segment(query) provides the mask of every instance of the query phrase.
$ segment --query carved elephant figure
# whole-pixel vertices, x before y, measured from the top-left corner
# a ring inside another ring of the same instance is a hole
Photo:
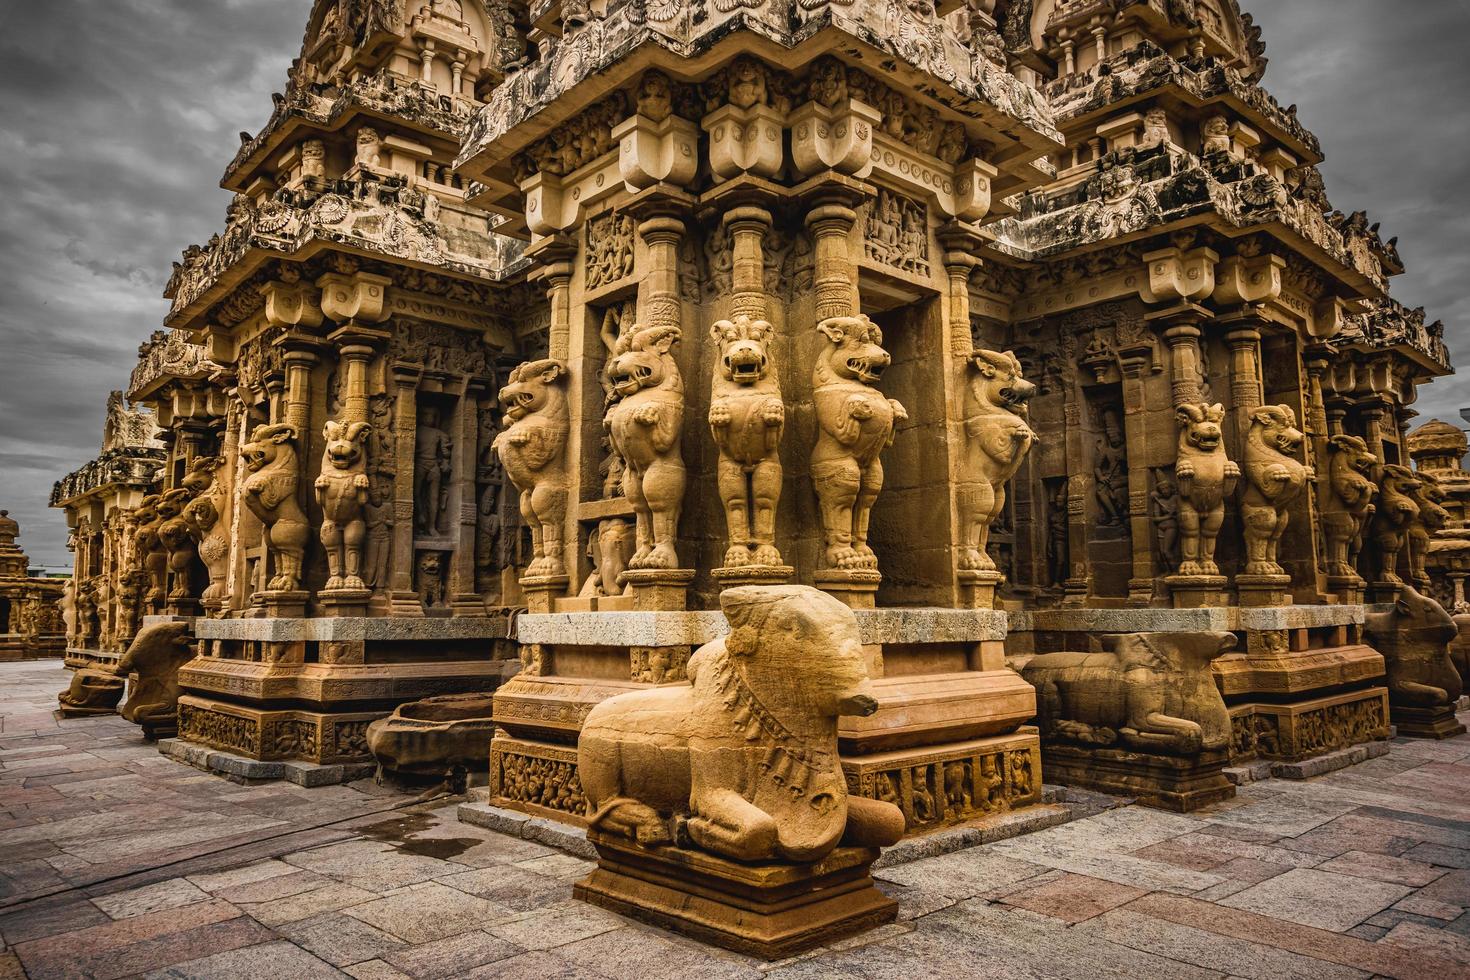
[[[1039,655],[1028,662],[1020,672],[1037,690],[1038,720],[1043,737],[1102,747],[1119,745],[1138,751],[1185,756],[1227,748],[1231,733],[1230,716],[1210,670],[1211,662],[1234,647],[1237,638],[1230,632],[1138,633],[1105,637],[1102,653],[1055,653]]]
[[[1214,559],[1217,536],[1223,521],[1225,498],[1233,492],[1240,473],[1239,465],[1227,458],[1223,444],[1223,434],[1220,423],[1224,415],[1223,404],[1181,404],[1176,412],[1180,430],[1177,451],[1175,472],[1179,493],[1180,559],[1179,575],[1219,575],[1219,568]]]
[[[295,426],[287,423],[257,425],[248,442],[241,447],[241,457],[249,473],[243,484],[245,506],[261,521],[274,574],[269,577],[265,588],[274,591],[295,591],[300,587],[302,563],[310,531],[305,515],[297,498],[300,470],[295,442],[299,435]]]
[[[525,573],[530,577],[566,575],[562,539],[568,491],[564,452],[570,428],[565,389],[568,368],[563,362],[549,358],[517,365],[498,395],[507,425],[492,444],[506,475],[519,493],[519,511],[532,535],[533,557]]]
[[[908,419],[905,409],[895,400],[886,398],[875,386],[892,359],[882,345],[882,331],[866,316],[826,318],[817,328],[825,340],[813,372],[813,394],[819,430],[811,458],[811,476],[817,494],[824,535],[826,567],[838,569],[877,569],[877,558],[867,543],[870,514],[884,482],[880,453],[893,442],[896,423]]]
[[[1378,461],[1364,440],[1355,436],[1340,434],[1330,437],[1328,444],[1328,468],[1325,499],[1321,510],[1329,573],[1337,577],[1352,578],[1357,575],[1357,566],[1365,525],[1372,519],[1375,509],[1374,502],[1377,489],[1371,478]]]
[[[1251,413],[1251,424],[1246,440],[1243,462],[1247,485],[1241,501],[1241,512],[1247,552],[1244,573],[1251,575],[1279,575],[1284,572],[1278,561],[1279,544],[1289,521],[1289,507],[1315,477],[1313,469],[1296,459],[1305,437],[1297,427],[1294,411],[1286,405],[1261,406]]]
[[[994,562],[987,552],[990,527],[1005,506],[1007,482],[1016,474],[1036,438],[1026,420],[1028,400],[1035,394],[1035,386],[1023,378],[1020,362],[1012,353],[975,350],[969,360],[962,467],[958,488],[959,519],[963,542],[958,562],[962,569],[994,570]]]
[[[1384,657],[1391,704],[1417,708],[1432,708],[1453,705],[1463,693],[1462,679],[1451,657],[1449,645],[1458,639],[1459,631],[1454,619],[1438,602],[1407,585],[1403,585],[1391,610],[1371,614],[1367,617],[1366,628],[1373,645]]]
[[[646,845],[667,844],[688,835],[695,847],[744,861],[817,861],[841,844],[876,847],[895,843],[904,830],[903,812],[890,803],[849,797],[837,750],[837,717],[876,711],[854,615],[838,601],[808,586],[752,586],[726,589],[719,598],[733,632],[698,649],[687,666],[692,685],[665,686],[621,695],[598,704],[587,716],[578,744],[580,778],[588,801],[588,826],[593,832],[626,836]]]
[[[189,623],[167,622],[146,627],[139,631],[120,660],[117,669],[119,676],[134,675],[127,700],[118,712],[126,719],[141,726],[145,736],[151,739],[177,731],[177,710],[181,690],[178,679],[178,670],[194,656],[194,643]]]
[[[327,590],[364,590],[366,586],[361,576],[362,549],[366,536],[365,510],[370,484],[366,471],[366,441],[372,432],[372,425],[365,421],[343,421],[331,420],[325,423],[323,434],[325,443],[320,473],[314,484],[315,495],[324,515],[319,537],[326,552],[328,564]]]
[[[629,564],[630,570],[679,568],[676,539],[687,476],[680,450],[684,407],[684,387],[672,350],[682,336],[677,326],[663,325],[647,327],[636,326],[618,339],[607,373],[617,399],[608,410],[606,422],[613,447],[625,464],[622,487],[636,514],[637,548]]]
[[[775,333],[771,323],[742,316],[735,320],[721,320],[711,327],[711,339],[718,349],[714,362],[709,423],[718,450],[717,483],[726,518],[729,543],[724,559],[725,567],[783,564],[775,542],[775,519],[782,486],[782,466],[778,452],[785,421],[785,406],[771,361],[770,345]]]

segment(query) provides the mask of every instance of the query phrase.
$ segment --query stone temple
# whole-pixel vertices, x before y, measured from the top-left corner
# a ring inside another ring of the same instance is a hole
[[[578,896],[734,948],[774,955],[893,917],[865,875],[880,846],[955,825],[979,825],[1043,805],[1043,783],[1086,787],[1185,812],[1229,800],[1242,778],[1320,760],[1319,770],[1370,757],[1390,735],[1453,736],[1470,638],[1470,489],[1464,432],[1438,421],[1411,429],[1418,386],[1452,373],[1441,325],[1390,295],[1399,252],[1365,213],[1329,201],[1318,139],[1267,91],[1262,33],[1234,0],[534,0],[318,0],[269,122],[243,140],[220,185],[234,194],[219,234],[184,250],[166,289],[170,310],[109,407],[101,456],[56,486],[77,554],[66,660],[82,674],[62,702],[110,710],[126,673],[166,694],[144,726],[171,756],[237,778],[332,783],[382,769],[405,777],[487,772],[488,796],[464,820],[518,812],[584,831],[602,859]]]

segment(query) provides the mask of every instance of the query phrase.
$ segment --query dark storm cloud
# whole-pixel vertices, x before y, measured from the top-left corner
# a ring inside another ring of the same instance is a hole
[[[299,48],[310,0],[0,0],[0,405],[0,503],[23,522],[23,541],[34,559],[56,566],[68,565],[60,514],[45,507],[52,482],[96,453],[107,391],[125,387],[137,344],[159,326],[167,305],[158,296],[181,249],[220,230],[228,197],[216,185],[244,130],[255,131],[269,115],[269,93],[283,87],[287,65]],[[1447,320],[1452,346],[1470,360],[1470,303],[1463,286],[1469,249],[1460,230],[1470,159],[1463,95],[1469,87],[1462,39],[1470,35],[1470,5],[1463,0],[1245,0],[1263,26],[1272,62],[1266,84],[1321,137],[1330,159],[1325,169],[1332,199],[1340,209],[1368,208],[1388,236],[1396,235],[1411,272],[1394,285],[1397,297]],[[1453,420],[1470,393],[1442,380],[1425,394],[1419,410]]]

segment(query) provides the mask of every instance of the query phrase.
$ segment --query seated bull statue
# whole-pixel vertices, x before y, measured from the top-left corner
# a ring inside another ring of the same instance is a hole
[[[704,851],[742,861],[817,862],[839,846],[881,847],[895,843],[905,830],[903,813],[890,803],[849,797],[837,753],[837,718],[846,715],[870,715],[875,710],[855,618],[846,606],[814,588],[797,586],[727,588],[720,601],[733,632],[700,648],[688,662],[689,686],[665,686],[621,695],[599,704],[588,714],[579,741],[579,774],[588,802],[588,826],[595,833],[626,836],[647,847],[688,840]]]
[[[58,694],[59,710],[62,717],[79,717],[114,713],[125,692],[125,676],[120,676],[114,667],[108,666],[79,668],[71,676],[68,689]]]
[[[1404,584],[1390,610],[1370,614],[1365,625],[1373,647],[1384,656],[1390,702],[1395,722],[1405,734],[1426,734],[1414,729],[1413,718],[1400,718],[1400,708],[1425,709],[1437,715],[1446,715],[1445,721],[1452,723],[1454,706],[1463,692],[1462,681],[1451,656],[1450,644],[1458,639],[1459,631],[1454,619],[1439,603]]]
[[[1044,740],[1063,740],[1101,748],[1114,747],[1155,754],[1186,756],[1228,747],[1231,731],[1230,717],[1209,668],[1212,661],[1235,646],[1235,635],[1227,632],[1141,633],[1104,637],[1105,650],[1097,653],[1054,653],[1039,655],[1024,666],[1021,675],[1037,689],[1038,721]]]
[[[124,718],[142,727],[145,737],[150,739],[172,736],[177,732],[177,710],[181,690],[178,680],[179,668],[192,659],[194,643],[189,624],[180,622],[166,622],[141,629],[119,661],[118,672],[121,676],[135,675],[128,698],[119,711]]]

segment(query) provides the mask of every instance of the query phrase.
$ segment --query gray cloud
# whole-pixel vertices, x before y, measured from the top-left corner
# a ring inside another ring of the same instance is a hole
[[[0,500],[18,518],[32,559],[54,566],[69,565],[61,516],[45,506],[53,480],[96,454],[107,391],[125,386],[137,344],[159,326],[167,305],[158,297],[181,248],[220,229],[228,196],[216,186],[243,130],[256,130],[270,114],[269,93],[284,86],[286,67],[299,48],[309,0],[51,0],[11,5],[0,17],[0,170],[6,190],[0,201]],[[1393,5],[1376,0],[1246,1],[1263,25],[1272,61],[1266,84],[1322,138],[1330,159],[1324,170],[1337,207],[1369,210],[1388,236],[1398,235],[1410,272],[1394,285],[1398,298],[1448,322],[1448,339],[1462,358],[1470,357],[1470,299],[1463,290],[1470,247],[1456,224],[1464,187],[1470,184],[1470,134],[1462,106],[1470,71],[1460,47],[1470,32],[1470,5],[1462,0]],[[1417,407],[1425,414],[1454,420],[1470,393],[1448,380],[1426,390]]]

